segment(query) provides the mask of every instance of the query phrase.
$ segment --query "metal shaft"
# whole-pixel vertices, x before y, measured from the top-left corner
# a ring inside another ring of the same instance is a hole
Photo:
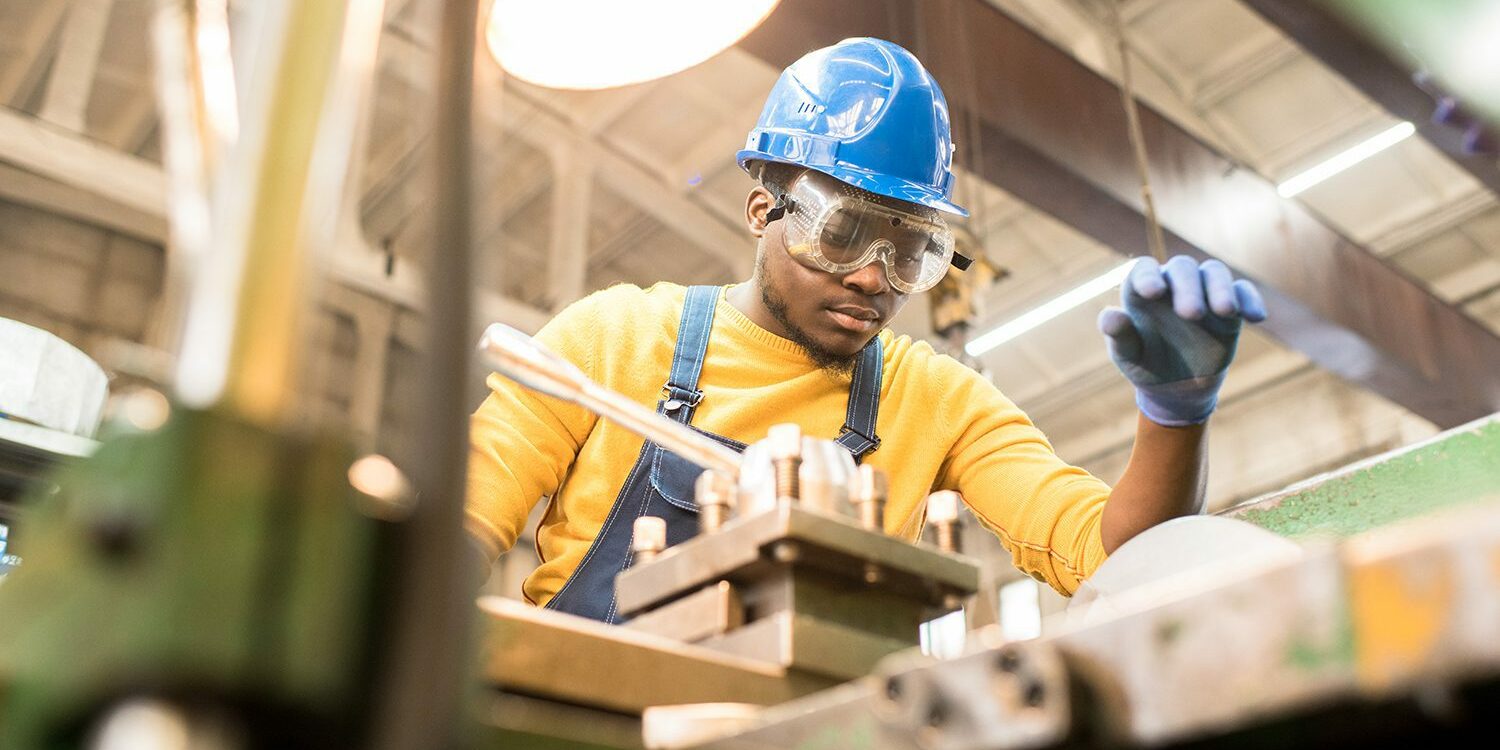
[[[487,361],[501,373],[528,387],[572,402],[608,419],[706,469],[716,470],[737,478],[742,457],[732,450],[591,380],[575,366],[516,329],[497,323],[487,329],[478,346]]]

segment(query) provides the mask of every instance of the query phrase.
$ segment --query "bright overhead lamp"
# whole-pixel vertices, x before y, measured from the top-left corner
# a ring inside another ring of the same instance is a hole
[[[637,0],[494,0],[485,35],[490,52],[509,74],[536,85],[566,89],[601,89],[649,81],[695,66],[736,43],[765,20],[780,0]]]
[[[1126,277],[1135,260],[1130,259],[1106,272],[1008,322],[1001,325],[975,338],[966,344],[965,349],[970,356],[977,357],[1027,332],[1120,285]]]
[[[1290,198],[1327,179],[1404,140],[1415,132],[1415,126],[1410,122],[1404,121],[1384,131],[1281,183],[1276,190],[1283,197]]]

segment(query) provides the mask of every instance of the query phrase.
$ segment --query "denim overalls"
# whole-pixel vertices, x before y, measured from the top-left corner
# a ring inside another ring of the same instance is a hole
[[[675,545],[695,536],[698,530],[698,508],[693,499],[693,487],[703,469],[647,440],[629,474],[606,519],[584,559],[546,607],[609,623],[619,623],[614,590],[614,577],[630,565],[630,544],[634,520],[647,514],[665,519],[668,545]],[[656,411],[688,426],[703,394],[697,389],[720,291],[719,287],[697,286],[688,288],[669,377]],[[851,384],[845,423],[837,442],[851,452],[857,462],[880,445],[875,432],[883,365],[883,347],[877,336],[861,351]],[[746,444],[699,430],[703,434],[735,450],[744,451]]]

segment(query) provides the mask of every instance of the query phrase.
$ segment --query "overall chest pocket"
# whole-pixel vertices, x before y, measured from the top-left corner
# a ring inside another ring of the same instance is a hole
[[[693,498],[696,481],[705,469],[658,445],[653,447],[654,454],[651,460],[650,481],[653,489],[671,505],[696,514],[699,509]],[[743,452],[746,446],[742,443],[699,431],[704,435],[739,452]]]

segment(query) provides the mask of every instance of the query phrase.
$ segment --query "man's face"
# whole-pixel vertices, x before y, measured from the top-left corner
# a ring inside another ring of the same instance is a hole
[[[837,370],[851,368],[857,354],[906,304],[908,296],[891,287],[882,263],[875,261],[851,272],[831,273],[801,264],[787,252],[786,219],[765,223],[765,213],[776,201],[763,187],[757,187],[750,197],[747,215],[751,232],[759,237],[756,277],[765,306],[786,330],[780,333],[802,346],[819,365]],[[810,171],[799,179],[824,181],[837,185],[836,179],[821,173]]]

